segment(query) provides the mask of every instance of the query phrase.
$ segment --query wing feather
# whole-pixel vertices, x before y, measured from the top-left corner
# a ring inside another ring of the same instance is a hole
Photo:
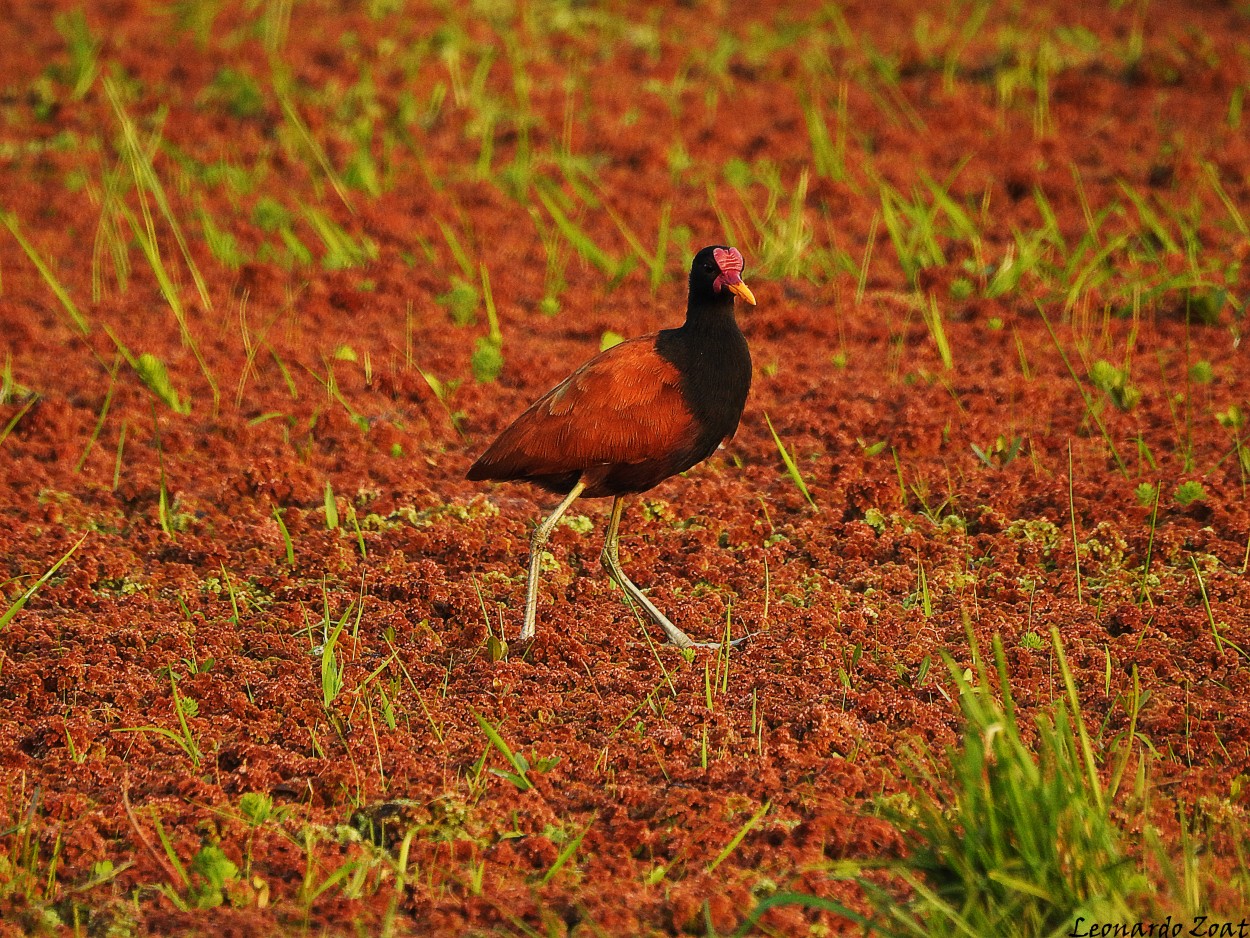
[[[564,381],[541,397],[502,432],[470,470],[470,479],[511,479],[559,474],[607,465],[639,463],[661,458],[689,443],[699,431],[681,393],[681,374],[655,351],[655,334],[620,343],[586,362]]]

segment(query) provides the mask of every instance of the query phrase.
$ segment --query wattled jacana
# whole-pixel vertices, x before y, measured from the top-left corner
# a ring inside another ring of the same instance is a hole
[[[734,318],[734,297],[755,305],[753,293],[742,280],[743,257],[736,248],[710,245],[697,253],[691,266],[686,320],[682,326],[625,341],[592,358],[522,413],[473,464],[466,477],[471,480],[528,481],[565,497],[537,527],[531,540],[522,641],[531,640],[535,632],[539,571],[544,545],[560,517],[578,497],[614,497],[601,561],[615,581],[631,596],[680,648],[696,644],[658,609],[622,571],[618,557],[618,532],[625,494],[642,492],[704,460],[736,431],[751,384],[751,361],[747,344]]]

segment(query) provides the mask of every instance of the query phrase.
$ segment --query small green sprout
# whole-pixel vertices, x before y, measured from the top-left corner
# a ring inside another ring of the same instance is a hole
[[[500,343],[490,337],[481,337],[476,341],[471,360],[471,369],[476,380],[480,383],[487,383],[495,381],[503,369],[504,360]]]
[[[1121,369],[1104,360],[1097,360],[1090,369],[1089,374],[1091,382],[1110,397],[1117,408],[1123,411],[1131,411],[1141,401],[1141,392],[1130,383],[1127,369]]]
[[[1191,365],[1188,372],[1191,382],[1198,384],[1210,384],[1214,379],[1214,373],[1210,361],[1202,360]]]
[[[1194,480],[1190,480],[1180,484],[1177,488],[1175,494],[1175,501],[1182,507],[1188,507],[1195,502],[1206,499],[1207,495],[1202,484]]]

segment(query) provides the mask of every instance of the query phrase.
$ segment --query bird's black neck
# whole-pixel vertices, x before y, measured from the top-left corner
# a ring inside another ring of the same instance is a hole
[[[703,427],[712,449],[724,438],[736,430],[751,384],[751,360],[746,341],[734,317],[732,298],[723,302],[690,302],[686,321],[682,327],[663,331],[658,335],[656,347],[660,355],[674,365],[682,376],[682,393],[692,414]]]
[[[696,297],[692,295],[688,300],[685,326],[697,329],[704,326],[724,328],[726,319],[736,330],[737,326],[734,317],[734,295],[726,290],[723,294],[710,297]]]

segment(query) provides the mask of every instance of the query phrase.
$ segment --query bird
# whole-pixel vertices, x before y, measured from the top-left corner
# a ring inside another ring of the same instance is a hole
[[[714,643],[698,644],[667,618],[622,570],[619,558],[619,531],[626,496],[643,492],[703,461],[736,433],[751,386],[752,368],[748,344],[735,319],[735,297],[756,306],[756,298],[742,278],[744,259],[738,248],[712,244],[695,253],[690,270],[686,316],[683,325],[620,342],[592,358],[542,396],[503,430],[467,471],[468,480],[526,481],[564,498],[536,527],[530,541],[525,610],[520,640],[527,643],[535,637],[541,560],[545,544],[560,518],[578,498],[613,498],[600,562],[611,577],[680,648],[711,647]]]

